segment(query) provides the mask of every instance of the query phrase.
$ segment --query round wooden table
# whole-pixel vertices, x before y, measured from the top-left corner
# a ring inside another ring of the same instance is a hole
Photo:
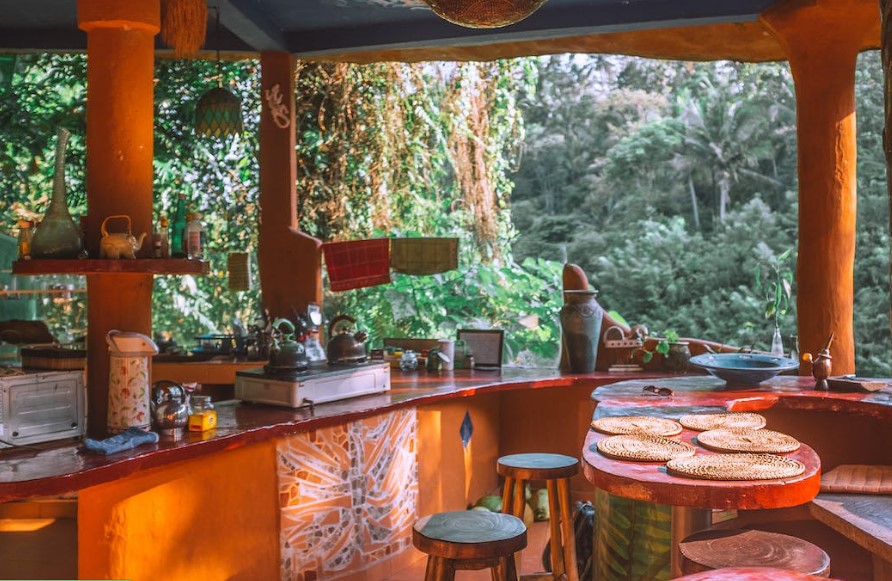
[[[673,575],[681,574],[678,543],[691,533],[711,527],[711,509],[728,509],[743,510],[784,508],[801,505],[812,500],[819,493],[821,461],[815,451],[803,442],[799,450],[783,456],[802,462],[806,467],[805,473],[797,477],[771,480],[739,481],[717,481],[693,479],[668,474],[664,463],[623,461],[609,458],[598,452],[596,443],[607,436],[591,429],[586,436],[583,452],[583,470],[587,479],[599,489],[610,494],[630,499],[671,506],[671,563]],[[617,409],[607,406],[596,408],[596,416],[642,414],[677,419],[680,415],[697,411],[714,412],[722,409],[692,409],[690,400],[684,401],[684,392],[680,391],[676,397],[644,397],[648,407],[632,406]],[[697,454],[714,454],[693,441],[699,432],[686,429],[671,438],[688,443],[697,448]],[[623,393],[629,385],[634,393],[641,394],[641,382],[629,381],[599,388],[611,394]],[[698,391],[715,381],[704,378],[691,378]],[[688,380],[675,377],[671,382],[676,390]],[[729,395],[727,391],[722,390],[725,397]],[[670,384],[666,380],[659,385]]]

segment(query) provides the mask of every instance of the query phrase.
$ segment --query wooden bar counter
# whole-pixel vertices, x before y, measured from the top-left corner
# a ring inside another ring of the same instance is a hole
[[[774,521],[803,520],[811,533],[821,527],[809,517],[809,505],[819,492],[821,473],[842,464],[890,464],[888,443],[892,424],[892,392],[888,386],[877,392],[839,393],[813,390],[814,381],[811,377],[781,376],[753,387],[727,388],[723,381],[708,376],[662,378],[656,381],[636,378],[599,387],[591,395],[597,405],[594,417],[649,415],[677,420],[682,415],[695,413],[758,412],[767,418],[767,428],[790,434],[803,443],[797,451],[783,455],[804,463],[806,472],[793,478],[750,481],[709,481],[670,475],[662,463],[628,462],[607,458],[597,451],[597,441],[607,436],[590,430],[583,448],[583,470],[587,479],[598,488],[598,516],[604,529],[612,528],[608,521],[622,521],[639,512],[650,515],[650,529],[639,536],[662,540],[643,549],[632,545],[615,553],[605,538],[596,542],[596,561],[612,564],[614,570],[623,569],[620,557],[638,552],[661,555],[651,565],[671,577],[680,573],[676,546],[686,535],[712,525],[712,510],[730,511],[729,516],[738,516],[737,521],[753,523],[761,517]],[[714,453],[696,445],[696,431],[686,429],[673,438],[693,444],[701,455]],[[599,577],[605,579],[621,578],[605,570]],[[667,390],[651,389],[643,389],[650,385]],[[612,516],[613,510],[623,514]]]
[[[892,393],[845,394],[809,392],[809,380],[791,377],[745,391],[717,390],[713,379],[700,376],[674,377],[670,382],[655,375],[562,375],[555,369],[505,369],[499,372],[392,373],[391,391],[296,410],[226,401],[218,405],[219,427],[212,432],[187,434],[181,442],[164,441],[106,457],[79,452],[79,442],[54,442],[26,449],[0,449],[0,503],[32,502],[41,497],[72,494],[77,498],[78,573],[81,578],[323,579],[383,579],[416,556],[411,547],[411,527],[419,514],[463,509],[482,495],[499,490],[495,464],[500,455],[540,450],[584,457],[588,476],[592,479],[591,453],[584,445],[597,401],[597,414],[653,413],[676,415],[693,411],[759,411],[769,417],[769,426],[788,432],[818,451],[824,466],[889,458],[884,442],[892,441]],[[594,486],[581,474],[570,485],[574,498],[592,498]],[[680,385],[671,398],[641,395],[642,385]]]
[[[616,381],[616,375],[563,376],[553,369],[505,369],[500,372],[465,371],[405,374],[393,369],[390,391],[297,410],[235,402],[217,403],[218,427],[212,432],[187,434],[181,442],[164,441],[108,456],[81,453],[78,442],[54,442],[30,448],[0,450],[0,503],[42,502],[39,497],[62,495],[77,496],[78,572],[79,578],[174,579],[382,579],[417,556],[411,546],[411,526],[420,514],[463,509],[485,494],[499,489],[495,465],[499,455],[539,450],[578,456],[593,409],[590,392],[597,386]],[[592,487],[580,474],[570,486],[577,498],[591,498]]]

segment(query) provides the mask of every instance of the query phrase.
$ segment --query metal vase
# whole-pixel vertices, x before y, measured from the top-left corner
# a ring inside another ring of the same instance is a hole
[[[563,341],[568,356],[569,370],[573,373],[592,373],[595,368],[602,320],[603,310],[595,299],[596,290],[569,290],[564,292],[564,304],[560,311],[560,318]]]

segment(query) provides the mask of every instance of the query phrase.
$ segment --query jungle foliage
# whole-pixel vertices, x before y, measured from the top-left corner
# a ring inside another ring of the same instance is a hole
[[[765,299],[754,286],[754,271],[796,246],[797,208],[795,98],[789,72],[785,64],[684,63],[611,56],[560,56],[492,62],[354,65],[301,63],[297,72],[298,190],[301,228],[326,241],[383,236],[459,236],[462,240],[459,270],[425,278],[395,275],[391,285],[325,295],[326,315],[349,311],[370,329],[374,342],[388,336],[454,336],[455,328],[497,326],[507,329],[508,360],[532,364],[555,361],[559,340],[560,266],[566,260],[582,265],[599,291],[601,304],[653,329],[767,349],[774,323],[765,317]],[[157,277],[153,326],[189,345],[193,335],[227,330],[235,317],[249,323],[260,311],[259,291],[231,292],[226,286],[226,254],[257,249],[259,75],[256,61],[226,62],[223,81],[243,99],[246,133],[223,142],[197,137],[191,129],[194,102],[215,83],[216,66],[209,62],[161,60],[156,63],[155,205],[158,215],[171,213],[177,192],[186,192],[190,210],[201,212],[209,231],[210,277]],[[85,211],[84,184],[85,60],[79,55],[19,55],[10,84],[0,83],[0,218],[13,236],[16,219],[40,217],[48,204],[55,128],[62,124],[74,132],[68,153],[69,202],[75,215]],[[857,71],[859,217],[855,279],[855,324],[858,372],[867,375],[889,375],[888,207],[882,146],[882,75],[877,53],[863,54]],[[50,316],[75,329],[82,324],[82,308],[57,309],[47,300]],[[795,284],[791,308],[778,320],[786,337],[795,333]]]

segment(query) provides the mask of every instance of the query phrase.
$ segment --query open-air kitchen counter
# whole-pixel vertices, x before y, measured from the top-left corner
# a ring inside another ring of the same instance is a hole
[[[83,578],[174,579],[327,579],[350,577],[362,571],[367,579],[381,578],[412,557],[410,528],[419,514],[460,508],[498,487],[495,461],[500,454],[545,449],[577,456],[592,413],[591,389],[616,379],[614,375],[562,376],[554,369],[505,369],[500,372],[463,371],[436,373],[392,371],[390,391],[297,409],[259,404],[215,402],[219,425],[213,432],[189,433],[179,442],[165,441],[109,456],[79,453],[77,442],[42,444],[41,448],[0,451],[0,500],[5,502],[77,491],[79,576]],[[580,476],[573,484],[573,495],[591,497],[590,485]]]
[[[576,456],[589,454],[583,447],[593,413],[592,390],[621,379],[640,379],[636,393],[605,387],[595,393],[602,413],[664,406],[733,408],[775,415],[772,425],[794,433],[823,455],[825,465],[874,457],[892,426],[892,394],[886,392],[845,394],[809,391],[811,379],[790,377],[740,392],[678,392],[671,398],[642,394],[640,385],[659,381],[654,374],[620,377],[602,372],[586,376],[560,375],[556,370],[504,369],[500,372],[457,371],[438,374],[393,372],[390,391],[299,409],[237,403],[217,404],[218,427],[214,432],[190,433],[180,442],[164,441],[107,457],[78,453],[76,443],[41,444],[41,448],[0,451],[0,501],[13,501],[77,491],[80,578],[177,579],[292,579],[383,578],[411,558],[411,526],[418,515],[461,508],[498,486],[495,463],[499,455],[532,451],[548,451]],[[574,498],[592,498],[594,487],[581,475],[570,484]],[[863,444],[870,431],[881,436],[870,447]],[[858,440],[839,437],[839,426]],[[692,382],[711,381],[694,376]]]

